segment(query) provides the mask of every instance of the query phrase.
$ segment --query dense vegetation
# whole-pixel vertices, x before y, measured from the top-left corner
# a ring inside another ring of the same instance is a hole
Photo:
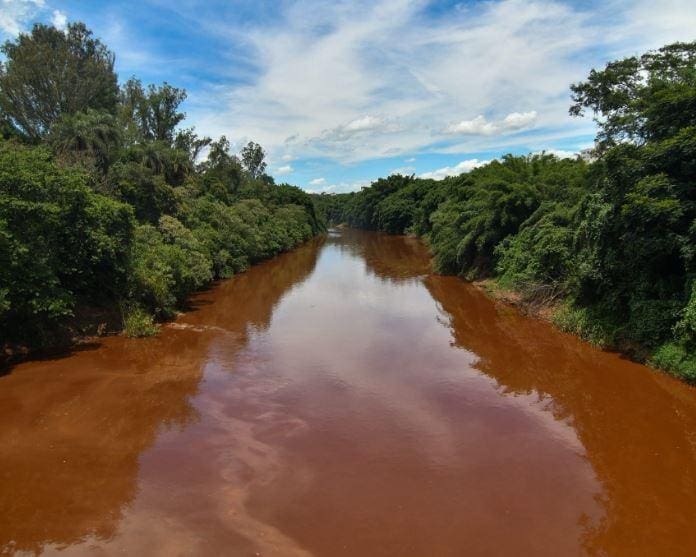
[[[647,54],[613,62],[600,71],[592,71],[586,81],[572,86],[572,115],[580,115],[588,108],[595,113],[599,132],[591,163],[580,158],[562,161],[551,155],[508,156],[460,176],[437,181],[395,175],[377,181],[355,194],[317,196],[317,203],[330,221],[394,233],[413,233],[424,237],[431,247],[437,271],[470,277],[494,277],[505,287],[518,290],[528,301],[561,303],[555,318],[561,326],[603,346],[618,348],[687,379],[696,382],[696,43],[677,43]]]
[[[148,334],[156,330],[153,320],[169,317],[190,293],[217,278],[227,277],[301,243],[323,230],[310,197],[297,187],[276,184],[266,173],[263,148],[250,142],[238,156],[231,153],[228,139],[211,140],[181,126],[185,116],[179,109],[187,93],[168,84],[143,86],[135,77],[119,86],[114,69],[114,56],[82,23],[70,24],[65,32],[41,24],[0,48],[6,59],[0,66],[0,343],[52,344],[65,332],[79,308],[119,307],[130,334]]]

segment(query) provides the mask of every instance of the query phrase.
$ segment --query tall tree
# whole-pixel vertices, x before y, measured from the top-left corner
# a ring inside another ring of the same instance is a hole
[[[597,139],[598,147],[602,150],[627,140],[638,144],[670,137],[678,130],[696,125],[696,42],[671,44],[654,51],[650,51],[639,57],[631,57],[611,62],[602,70],[592,70],[586,81],[571,86],[574,103],[570,109],[570,115],[581,116],[587,107],[593,111],[600,129]]]
[[[175,148],[179,149],[187,153],[192,167],[195,166],[203,149],[207,147],[212,143],[212,139],[206,136],[200,137],[195,133],[194,128],[186,128],[188,129],[181,130],[177,133],[174,142]]]
[[[37,140],[45,136],[61,116],[91,109],[115,112],[118,94],[117,78],[114,72],[114,54],[81,23],[71,23],[64,32],[51,26],[36,24],[30,34],[20,34],[15,41],[7,41],[0,49],[7,59],[0,66],[0,110],[8,123],[28,139]]]
[[[241,161],[244,168],[251,176],[253,178],[260,178],[264,173],[266,168],[265,153],[262,146],[252,141],[251,141],[241,150]]]
[[[184,113],[179,111],[180,104],[188,97],[186,91],[172,86],[165,82],[160,86],[150,85],[145,89],[137,78],[132,78],[122,86],[120,97],[123,117],[127,127],[131,126],[137,129],[142,139],[173,143],[175,136],[175,128],[185,117]]]

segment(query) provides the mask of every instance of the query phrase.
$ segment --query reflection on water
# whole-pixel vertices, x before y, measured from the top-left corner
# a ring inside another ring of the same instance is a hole
[[[202,418],[193,401],[201,394],[200,385],[212,343],[221,343],[230,354],[244,345],[249,329],[267,328],[275,305],[289,289],[306,278],[314,268],[319,240],[240,276],[193,300],[194,310],[174,326],[167,327],[161,335],[151,339],[107,338],[99,348],[75,352],[71,357],[21,364],[0,381],[0,555],[27,552],[31,554],[78,546],[77,553],[92,554],[94,541],[116,540],[139,497],[148,487],[142,483],[143,464],[153,444],[164,438],[182,435]],[[152,548],[167,554],[163,539],[171,536],[172,522],[165,517],[162,524],[138,524],[140,531],[152,533],[152,539],[136,540],[133,547]],[[161,470],[169,468],[166,455],[153,456],[162,459]],[[228,298],[230,303],[217,305]]]
[[[548,408],[557,420],[571,424],[601,485],[602,520],[587,525],[583,537],[584,549],[590,554],[629,555],[692,555],[696,553],[696,532],[691,521],[696,509],[696,391],[668,377],[652,372],[617,355],[594,350],[579,340],[552,330],[547,324],[529,320],[502,306],[495,306],[468,286],[453,278],[432,276],[425,281],[425,285],[449,317],[455,344],[475,352],[480,358],[477,367],[494,379],[509,396],[535,394],[551,400]]]
[[[692,555],[696,550],[696,534],[689,524],[696,507],[695,391],[612,354],[603,353],[492,301],[457,278],[430,275],[426,249],[415,239],[344,230],[259,266],[195,298],[193,308],[154,340],[106,339],[100,347],[63,358],[19,365],[0,382],[0,554],[265,555],[395,556],[452,555]]]

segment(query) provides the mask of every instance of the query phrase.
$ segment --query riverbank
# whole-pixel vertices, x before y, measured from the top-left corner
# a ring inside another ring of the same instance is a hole
[[[469,282],[429,272],[430,257],[422,242],[412,238],[347,229],[309,242],[189,297],[190,310],[147,340],[114,335],[62,357],[24,362],[0,378],[0,508],[0,552],[4,555],[272,555],[374,555],[376,547],[384,557],[487,555],[692,555],[696,549],[696,535],[691,518],[696,508],[696,449],[690,441],[696,428],[696,389],[612,353],[604,352],[492,300]]]
[[[571,334],[603,350],[618,353],[637,363],[644,364],[658,371],[692,384],[696,382],[696,364],[693,357],[680,355],[670,361],[669,354],[652,351],[636,343],[612,343],[602,329],[603,322],[587,322],[584,315],[577,316],[582,310],[574,308],[563,297],[553,296],[527,297],[521,292],[502,286],[496,278],[469,281],[477,288],[494,300],[514,307],[527,316],[548,322],[561,331]]]
[[[127,315],[124,314],[124,306],[117,303],[104,307],[83,306],[76,308],[74,315],[51,331],[45,331],[45,335],[38,343],[20,342],[14,343],[6,342],[1,346],[0,357],[0,375],[13,366],[22,362],[61,355],[83,346],[92,345],[105,337],[122,335],[132,337],[152,336],[158,334],[162,326],[175,320],[190,309],[189,301],[192,296],[198,295],[213,288],[218,284],[244,273],[260,264],[273,260],[284,254],[300,248],[308,243],[319,240],[324,234],[317,234],[308,240],[302,241],[288,250],[259,261],[230,277],[211,281],[198,290],[189,293],[183,304],[176,310],[156,320],[149,314],[143,314],[146,321],[143,327],[128,330]]]
[[[6,342],[1,346],[0,357],[0,374],[18,363],[32,359],[53,356],[68,352],[77,346],[90,344],[102,337],[115,335],[123,332],[123,318],[118,304],[105,308],[77,308],[74,317],[55,330],[38,345],[18,342],[14,343]]]

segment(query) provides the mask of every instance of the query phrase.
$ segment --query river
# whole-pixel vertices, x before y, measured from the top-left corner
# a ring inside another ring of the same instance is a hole
[[[152,339],[103,338],[63,356],[19,364],[0,378],[0,555],[35,555],[424,556],[696,555],[696,390],[617,355],[601,351],[490,299],[458,278],[430,275],[427,251],[417,239],[347,230],[335,231],[193,297],[190,310]]]

